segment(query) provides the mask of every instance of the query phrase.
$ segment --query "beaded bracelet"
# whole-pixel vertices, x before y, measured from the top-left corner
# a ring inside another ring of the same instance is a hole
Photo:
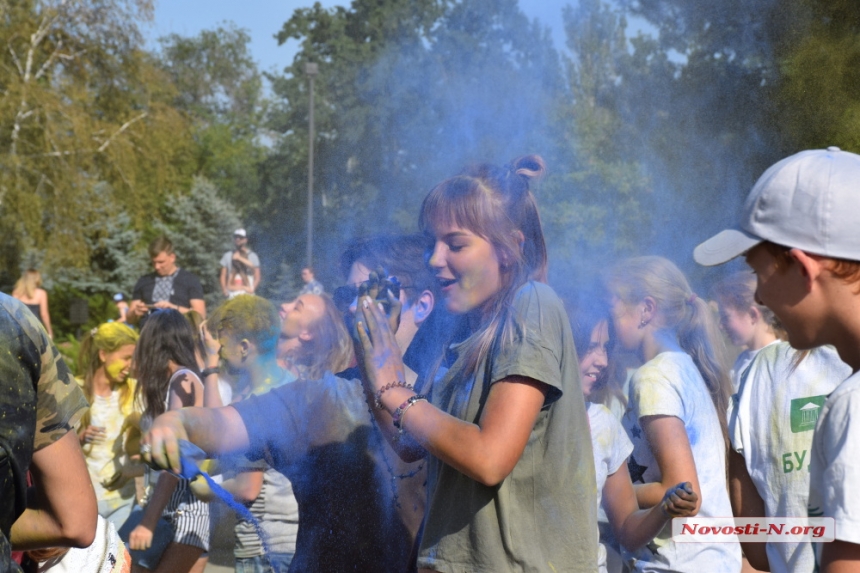
[[[410,408],[418,401],[427,401],[427,397],[423,395],[417,394],[410,397],[397,408],[392,415],[393,425],[402,432],[401,421],[406,412]]]
[[[378,390],[375,396],[375,408],[380,410],[384,408],[384,406],[381,401],[382,394],[386,391],[394,388],[399,387],[405,388],[409,390],[413,389],[413,385],[401,380],[396,380],[396,381],[388,383]]]

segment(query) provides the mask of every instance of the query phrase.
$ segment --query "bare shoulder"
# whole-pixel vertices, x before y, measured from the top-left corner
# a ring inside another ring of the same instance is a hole
[[[197,375],[187,370],[182,372],[172,380],[169,391],[177,397],[181,403],[183,407],[202,406],[203,387],[202,383]]]

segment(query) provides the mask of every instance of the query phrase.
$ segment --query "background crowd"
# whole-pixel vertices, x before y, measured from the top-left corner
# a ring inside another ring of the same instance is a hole
[[[711,266],[743,255],[753,270],[714,281],[707,301],[668,258],[649,256],[618,261],[563,301],[546,282],[547,250],[533,187],[546,169],[540,156],[523,156],[504,166],[477,164],[433,187],[419,208],[419,234],[357,237],[341,255],[342,285],[329,297],[306,268],[303,293],[279,306],[252,293],[263,277],[242,228],[234,234],[235,248],[222,257],[223,302],[207,316],[199,279],[180,268],[170,240],[160,237],[149,246],[154,272],[139,279],[125,321],[107,322],[85,333],[74,379],[42,326],[37,273],[27,271],[14,298],[1,296],[9,350],[4,366],[13,384],[4,397],[4,413],[30,434],[3,431],[10,502],[4,509],[4,566],[38,571],[203,571],[209,548],[211,499],[246,506],[235,528],[236,571],[669,571],[851,571],[859,564],[848,477],[856,471],[850,429],[858,356],[853,315],[844,310],[856,302],[855,210],[823,207],[852,205],[860,157],[832,148],[798,153],[771,167],[753,188],[739,228],[722,232],[696,248],[696,261]],[[806,517],[835,518],[835,542],[678,542],[669,522],[676,517]],[[217,481],[200,478],[197,464]]]

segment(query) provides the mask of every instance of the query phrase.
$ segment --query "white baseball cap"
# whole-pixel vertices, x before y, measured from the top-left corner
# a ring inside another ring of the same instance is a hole
[[[739,227],[722,231],[696,247],[693,254],[697,263],[706,266],[722,264],[744,253],[761,242],[768,241],[781,245],[828,257],[860,261],[860,155],[830,147],[825,150],[807,150],[788,157],[771,166],[757,181],[745,202]]]
[[[239,228],[241,229],[236,229],[233,234],[234,237],[238,236],[241,237],[246,238],[247,236],[246,230],[243,228]]]

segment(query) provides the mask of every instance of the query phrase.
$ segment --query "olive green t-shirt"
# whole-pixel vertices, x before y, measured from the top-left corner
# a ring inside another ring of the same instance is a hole
[[[519,289],[512,304],[513,341],[498,344],[489,364],[489,384],[514,375],[535,379],[551,387],[522,456],[510,474],[496,487],[485,486],[431,456],[428,480],[428,507],[418,566],[444,572],[589,572],[597,570],[596,485],[588,420],[581,388],[578,364],[569,323],[560,300],[549,286],[531,281]],[[474,377],[465,373],[463,350],[468,341],[450,347],[456,358],[447,375],[432,388],[433,405],[461,419],[475,423],[479,410],[488,362],[480,363]]]

